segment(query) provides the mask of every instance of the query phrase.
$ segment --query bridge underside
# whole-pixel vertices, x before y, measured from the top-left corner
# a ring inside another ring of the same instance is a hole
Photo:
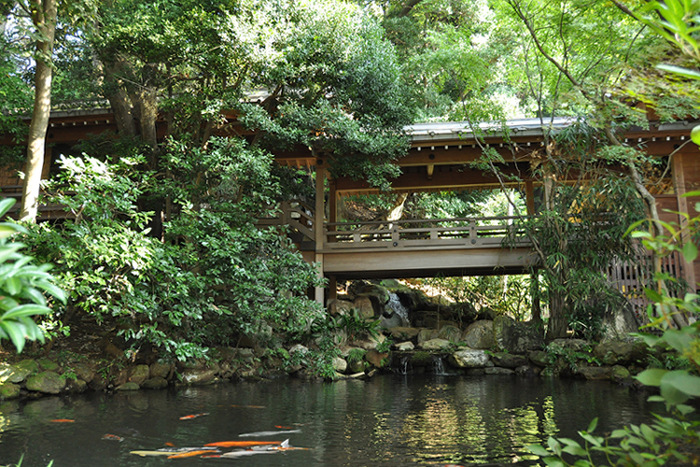
[[[501,249],[489,248],[468,248],[421,251],[406,251],[336,252],[323,254],[322,261],[324,275],[335,276],[337,280],[368,278],[407,278],[420,277],[524,274],[535,260],[530,248]]]

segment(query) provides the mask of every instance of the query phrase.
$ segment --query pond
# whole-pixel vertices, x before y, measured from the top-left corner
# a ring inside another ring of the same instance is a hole
[[[45,398],[23,402],[0,403],[0,465],[14,464],[24,455],[22,467],[71,466],[152,466],[175,465],[304,466],[443,466],[447,464],[533,464],[524,446],[544,442],[551,435],[573,437],[597,415],[600,420],[597,433],[650,419],[645,394],[609,383],[500,376],[379,375],[368,381],[347,380],[334,383],[313,383],[287,379],[255,383],[247,382],[113,394],[95,393]],[[165,456],[141,457],[130,452],[138,450],[153,450],[165,447],[197,447],[212,442],[240,440],[281,441],[288,438],[291,446],[307,449],[266,452],[271,455],[169,459]],[[262,431],[285,432],[247,437],[238,435]]]

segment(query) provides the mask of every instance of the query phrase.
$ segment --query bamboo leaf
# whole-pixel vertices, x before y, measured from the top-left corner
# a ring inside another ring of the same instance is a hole
[[[638,374],[635,378],[643,384],[647,386],[660,386],[661,380],[668,370],[660,369],[647,369]]]

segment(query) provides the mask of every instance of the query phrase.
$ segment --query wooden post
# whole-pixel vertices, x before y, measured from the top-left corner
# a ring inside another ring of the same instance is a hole
[[[685,213],[689,213],[688,203],[687,198],[683,196],[686,192],[686,188],[683,163],[685,158],[683,153],[680,152],[673,155],[673,173],[675,190],[676,192],[678,212]],[[683,259],[684,278],[693,292],[697,289],[695,273],[695,265],[692,263],[686,263]],[[681,228],[687,227],[687,221],[683,216],[679,216],[679,224]],[[681,237],[681,242],[684,243],[692,241],[687,232]]]
[[[527,180],[529,181],[525,181],[525,191],[527,211],[527,215],[535,215],[535,208],[534,189],[534,185],[532,180]]]
[[[318,263],[318,273],[321,278],[324,278],[323,257],[323,250],[325,241],[324,228],[324,220],[325,204],[324,200],[325,192],[325,168],[323,158],[318,158],[316,164],[316,194],[314,226],[315,254],[315,262]],[[324,287],[315,287],[315,301],[321,305],[325,305],[324,291]]]

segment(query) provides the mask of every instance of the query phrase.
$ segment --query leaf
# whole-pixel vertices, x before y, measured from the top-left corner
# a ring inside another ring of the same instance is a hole
[[[15,203],[17,201],[13,198],[6,198],[1,200],[0,201],[0,217],[4,216]]]
[[[598,419],[596,416],[590,423],[586,431],[590,433],[591,432],[595,431],[596,426],[597,428]]]
[[[661,302],[663,299],[661,294],[653,289],[649,288],[644,288],[644,292],[648,299],[653,302]]]
[[[661,384],[667,384],[672,386],[676,389],[688,395],[693,396],[700,397],[700,376],[690,375],[687,371],[679,370],[675,370],[667,373],[661,380]]]
[[[25,304],[16,307],[4,313],[0,318],[0,319],[5,320],[12,320],[27,316],[41,315],[50,313],[51,309],[45,306],[40,305],[36,304]]]
[[[541,457],[546,457],[550,455],[549,451],[543,447],[539,445],[530,445],[525,447],[527,449],[534,454]]]
[[[696,245],[691,241],[687,241],[683,246],[681,250],[683,256],[687,263],[691,263],[697,258],[698,254],[698,249]]]
[[[0,328],[8,335],[15,346],[18,352],[21,353],[25,343],[24,331],[23,326],[21,323],[13,321],[8,322],[0,320]]]
[[[693,343],[694,337],[680,330],[669,329],[664,332],[662,339],[675,350],[681,354]]]
[[[660,386],[663,376],[669,371],[662,369],[648,369],[643,371],[633,378],[636,379],[646,386]]]
[[[700,146],[700,125],[696,125],[691,131],[691,139],[695,144]]]
[[[660,386],[660,395],[664,398],[666,403],[670,405],[676,405],[681,404],[687,401],[691,397],[685,393],[677,388],[671,382],[662,380]]]
[[[671,73],[691,79],[696,79],[700,80],[700,71],[686,68],[668,64],[659,64],[655,67],[667,72]]]
[[[547,457],[543,459],[543,460],[547,466],[554,467],[565,467],[566,465],[562,460],[556,457]]]

